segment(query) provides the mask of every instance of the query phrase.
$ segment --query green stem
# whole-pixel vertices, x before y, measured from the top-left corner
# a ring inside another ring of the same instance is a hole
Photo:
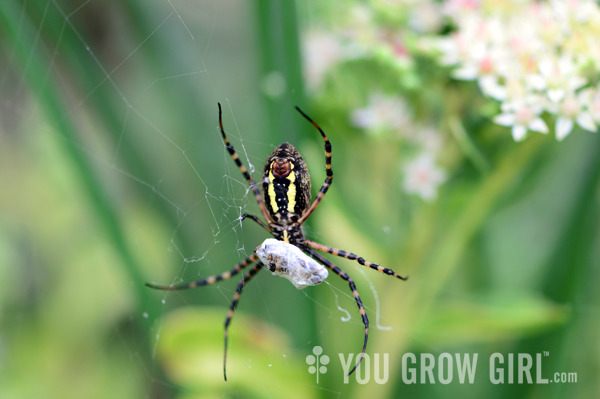
[[[541,136],[533,136],[523,143],[515,144],[516,148],[505,156],[501,163],[486,177],[447,232],[440,244],[429,246],[438,248],[430,262],[423,268],[414,268],[415,272],[419,274],[419,280],[426,281],[426,285],[411,285],[411,280],[407,280],[407,287],[395,291],[388,297],[388,302],[402,304],[402,311],[397,313],[397,319],[393,320],[393,324],[405,326],[406,330],[401,336],[391,340],[384,340],[373,343],[368,352],[375,353],[390,353],[390,375],[398,375],[400,368],[401,354],[410,337],[410,330],[419,324],[420,320],[426,316],[453,274],[460,265],[460,260],[468,244],[484,223],[498,201],[510,186],[521,177],[538,152],[548,140]],[[361,399],[366,396],[389,397],[395,386],[394,384],[382,384],[375,387],[365,385],[357,387],[353,396]]]
[[[121,257],[132,284],[136,297],[139,320],[146,330],[150,328],[155,318],[159,314],[159,310],[153,305],[156,301],[151,300],[149,291],[142,285],[144,281],[134,258],[128,247],[115,210],[109,200],[90,164],[80,149],[80,141],[76,129],[69,118],[63,117],[69,113],[64,106],[62,100],[58,94],[59,90],[53,87],[53,83],[61,79],[46,79],[47,58],[43,57],[39,48],[35,46],[35,29],[25,14],[21,20],[21,13],[20,8],[14,0],[5,0],[0,7],[0,26],[9,42],[15,46],[15,57],[23,66],[28,65],[23,70],[32,91],[38,94],[38,99],[50,122],[54,126],[53,132],[62,137],[58,140],[73,163],[73,168],[79,172],[80,181],[88,195],[99,220],[103,225],[110,240]],[[141,317],[142,313],[143,306],[150,317],[146,318]]]
[[[465,155],[479,171],[484,176],[490,172],[490,166],[488,161],[478,148],[466,131],[458,116],[454,115],[449,118],[448,122],[451,132]]]
[[[283,126],[285,130],[285,140],[295,142],[303,133],[308,131],[308,126],[303,124],[294,108],[295,104],[302,106],[305,100],[301,66],[300,47],[296,11],[296,5],[294,1],[270,0],[257,0],[256,4],[257,24],[262,63],[261,68],[261,75],[263,90],[266,95],[269,117],[274,135],[281,135]],[[269,89],[273,81],[279,81],[284,84],[283,91],[278,93]]]

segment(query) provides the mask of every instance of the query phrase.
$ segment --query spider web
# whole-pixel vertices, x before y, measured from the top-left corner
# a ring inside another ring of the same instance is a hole
[[[65,190],[74,190],[78,168],[64,159],[64,147],[75,146],[74,152],[91,168],[109,202],[144,279],[162,284],[177,284],[221,274],[248,256],[268,235],[250,221],[241,226],[240,217],[246,212],[260,215],[251,191],[223,146],[217,127],[217,101],[223,104],[225,128],[241,159],[257,180],[265,158],[279,142],[292,141],[282,125],[270,130],[264,128],[267,119],[264,112],[254,28],[249,17],[253,11],[247,2],[201,2],[179,1],[114,3],[52,0],[23,2],[18,12],[17,37],[26,42],[28,21],[33,23],[35,36],[24,67],[18,61],[18,50],[5,48],[0,78],[0,94],[5,132],[32,130],[24,140],[40,140],[54,160],[63,157],[63,171],[72,179]],[[195,312],[206,306],[216,306],[222,321],[209,321],[220,329],[239,278],[184,292],[149,292],[149,302],[133,305],[134,285],[143,285],[126,273],[114,238],[101,227],[105,216],[88,209],[87,219],[107,254],[89,260],[93,267],[66,268],[67,272],[95,283],[92,309],[114,305],[121,309],[109,319],[107,336],[116,336],[130,361],[122,380],[139,379],[148,384],[149,397],[164,389],[176,397],[195,394],[173,383],[162,371],[160,349],[168,315],[181,308]],[[275,396],[270,384],[289,372],[285,358],[303,358],[327,335],[344,328],[357,337],[345,352],[359,352],[363,326],[347,284],[333,276],[323,286],[297,291],[287,282],[262,271],[244,291],[230,330],[229,356],[246,356],[238,338],[245,331],[264,332],[263,321],[288,334],[307,322],[316,324],[286,345],[272,342],[268,354],[279,367],[270,375],[256,381],[266,396]],[[373,325],[384,332],[393,328],[385,321],[386,305],[380,303],[375,286],[359,267],[341,260],[335,262],[355,277]],[[323,179],[322,144],[306,144],[315,190]],[[66,101],[55,122],[44,116],[46,90],[57,90]],[[259,360],[247,355],[247,369],[230,366],[229,374],[232,381],[249,372]],[[83,294],[77,280],[70,279],[64,294],[76,302]],[[79,329],[78,322],[68,315],[69,307],[54,311],[52,318],[65,318],[68,329]],[[42,83],[29,91],[26,75],[37,68],[43,72]],[[102,334],[87,342],[97,354],[105,351]],[[70,121],[76,127],[76,137],[60,132],[61,121]],[[309,309],[315,320],[299,320],[294,314],[297,308]],[[326,396],[339,397],[341,393],[313,383],[310,388],[322,390]],[[224,386],[222,396],[244,396],[244,391]],[[78,241],[73,238],[60,252],[70,253]],[[319,232],[307,227],[309,237],[317,239]],[[44,265],[42,261],[35,266],[39,279]],[[68,65],[69,56],[77,55],[75,64]],[[28,115],[40,116],[33,122]],[[34,65],[41,58],[45,64]],[[221,341],[215,350],[222,351]],[[329,356],[336,357],[332,347]],[[294,383],[305,385],[304,379]],[[141,325],[143,331],[133,332]]]

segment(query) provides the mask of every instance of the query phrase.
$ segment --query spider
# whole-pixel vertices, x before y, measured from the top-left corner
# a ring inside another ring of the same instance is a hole
[[[365,353],[368,339],[369,321],[364,307],[354,282],[344,271],[315,250],[356,261],[362,265],[402,280],[408,279],[397,274],[392,270],[370,262],[352,253],[313,242],[305,237],[302,225],[318,206],[331,185],[333,177],[331,162],[331,144],[322,129],[298,107],[294,108],[315,127],[323,137],[326,159],[326,178],[315,199],[311,203],[311,191],[310,178],[305,161],[295,147],[287,142],[277,146],[265,163],[262,179],[263,193],[262,197],[258,186],[240,159],[227,137],[223,127],[221,103],[218,103],[219,117],[219,128],[227,150],[248,183],[254,195],[266,223],[253,214],[243,214],[240,220],[251,219],[267,231],[277,240],[293,245],[325,266],[347,282],[358,307],[365,328],[364,341],[360,358],[348,375],[351,375],[362,361]],[[162,285],[146,283],[151,288],[162,290],[179,290],[214,284],[219,281],[229,279],[247,267],[257,262],[243,277],[236,289],[225,321],[224,332],[224,362],[223,369],[225,382],[227,379],[226,370],[228,339],[228,329],[244,287],[261,269],[266,268],[257,254],[259,247],[249,256],[229,271],[190,283],[178,285]],[[276,272],[277,265],[269,264],[269,271]]]

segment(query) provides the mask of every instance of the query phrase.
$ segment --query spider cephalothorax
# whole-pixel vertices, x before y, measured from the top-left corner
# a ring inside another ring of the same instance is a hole
[[[220,130],[227,150],[250,186],[266,223],[254,215],[244,214],[240,220],[251,219],[270,233],[280,243],[267,240],[250,255],[231,270],[216,276],[212,276],[190,283],[178,285],[161,285],[146,283],[149,287],[164,290],[178,290],[213,284],[222,280],[227,280],[255,262],[258,262],[244,276],[238,285],[229,309],[225,323],[224,376],[226,381],[226,360],[228,336],[228,329],[242,291],[246,284],[261,270],[266,268],[275,274],[286,277],[298,288],[320,283],[326,276],[316,263],[312,262],[307,256],[311,257],[347,282],[358,307],[365,330],[362,352],[349,374],[353,373],[362,360],[368,341],[369,320],[353,280],[342,270],[314,249],[354,261],[362,265],[400,279],[405,279],[389,269],[370,262],[352,253],[323,245],[305,238],[302,229],[302,224],[311,215],[325,195],[332,182],[333,176],[331,165],[331,144],[322,129],[297,107],[295,108],[320,131],[325,144],[326,178],[314,200],[311,201],[310,179],[306,165],[301,155],[290,143],[284,143],[277,147],[266,161],[263,176],[263,193],[262,197],[258,186],[241,161],[229,141],[223,128],[221,106],[219,103],[219,118]],[[265,266],[259,257],[269,265]]]
[[[268,212],[274,222],[284,225],[290,225],[297,222],[309,207],[311,198],[310,191],[310,179],[306,165],[302,157],[293,145],[284,142],[276,148],[266,161],[263,174],[263,190],[264,202]]]

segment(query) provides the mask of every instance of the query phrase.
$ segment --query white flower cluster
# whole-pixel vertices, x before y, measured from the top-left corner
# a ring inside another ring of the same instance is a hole
[[[339,24],[332,30],[314,28],[303,33],[303,48],[304,74],[309,92],[316,94],[322,87],[327,75],[337,64],[356,59],[372,59],[377,60],[397,70],[399,74],[406,77],[414,65],[408,44],[415,36],[439,31],[443,22],[443,14],[437,2],[433,0],[374,0],[368,7],[363,4],[354,6],[337,16]],[[350,115],[350,122],[356,127],[374,136],[384,136],[388,139],[406,142],[416,155],[408,160],[404,160],[398,165],[403,177],[401,185],[405,192],[416,195],[427,201],[432,201],[436,198],[439,186],[447,180],[447,173],[435,163],[441,147],[441,133],[434,128],[421,125],[415,122],[413,111],[404,98],[398,95],[389,95],[375,92],[368,98],[366,106],[354,109]],[[397,24],[389,23],[392,19],[405,22]],[[381,24],[381,20],[387,20],[388,24]]]
[[[402,186],[405,192],[416,195],[427,201],[436,200],[438,187],[446,181],[447,173],[437,165],[435,161],[441,146],[441,133],[433,128],[420,126],[416,124],[408,104],[401,96],[389,96],[379,93],[375,93],[370,96],[367,107],[355,109],[350,116],[351,122],[355,127],[367,130],[373,134],[382,134],[387,131],[395,134],[391,138],[401,139],[412,144],[417,150],[418,155],[406,162],[400,163],[400,169],[403,176]]]
[[[326,74],[330,69],[344,58],[344,49],[342,43],[337,35],[320,30],[313,30],[304,33],[304,37],[302,42],[303,46],[302,50],[303,54],[304,78],[310,91],[316,91],[321,85]]]
[[[424,200],[430,202],[436,199],[438,187],[447,180],[447,173],[442,169],[436,165],[434,157],[431,153],[423,152],[420,155],[403,165],[402,169],[404,173],[403,187],[406,192],[420,196]]]
[[[406,43],[407,37],[416,32],[421,34],[435,32],[439,30],[442,24],[443,16],[439,7],[433,0],[384,0],[380,2],[374,1],[370,8],[361,4],[349,8],[336,16],[338,23],[336,27],[330,30],[314,28],[303,33],[302,46],[304,73],[309,91],[316,92],[320,87],[327,72],[338,63],[359,58],[374,58],[383,59],[400,70],[406,70],[412,66],[413,60]],[[376,14],[394,15],[407,14],[406,26],[397,27],[383,26],[379,24]]]
[[[395,132],[399,135],[403,135],[410,131],[413,123],[413,118],[407,102],[402,98],[398,96],[387,96],[380,93],[375,93],[370,96],[366,107],[353,110],[350,117],[353,125],[358,128],[365,129],[372,133],[381,133],[386,130]]]
[[[466,80],[477,80],[483,93],[502,102],[501,113],[494,118],[495,123],[512,127],[513,139],[521,141],[529,130],[548,134],[549,128],[541,116],[545,112],[556,116],[554,129],[557,140],[562,140],[571,132],[575,124],[586,130],[597,131],[596,123],[600,123],[600,86],[593,86],[600,70],[600,8],[594,0],[551,0],[547,2],[528,0],[450,0],[445,3],[445,11],[454,21],[457,31],[448,36],[435,40],[435,46],[442,52],[441,63],[457,67],[453,72],[454,78]]]

